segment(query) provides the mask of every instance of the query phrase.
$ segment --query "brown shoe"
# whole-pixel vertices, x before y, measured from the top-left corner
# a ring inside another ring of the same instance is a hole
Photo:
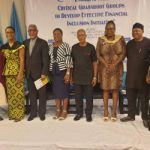
[[[54,117],[52,118],[55,119],[55,120],[59,118],[61,114],[61,110],[59,109],[57,109]]]

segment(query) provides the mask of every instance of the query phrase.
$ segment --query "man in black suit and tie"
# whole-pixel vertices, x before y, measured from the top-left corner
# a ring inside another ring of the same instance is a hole
[[[28,121],[30,121],[37,117],[37,112],[41,121],[45,120],[46,106],[46,86],[43,87],[38,90],[36,88],[34,82],[35,81],[40,78],[44,79],[48,74],[49,59],[48,54],[48,43],[44,40],[39,38],[38,35],[38,30],[36,25],[32,24],[28,26],[28,31],[30,38],[25,41],[24,40],[25,50],[25,65],[26,77],[28,82],[29,90],[29,94],[31,110],[30,115],[28,119]],[[37,105],[37,99],[39,99],[39,108]]]

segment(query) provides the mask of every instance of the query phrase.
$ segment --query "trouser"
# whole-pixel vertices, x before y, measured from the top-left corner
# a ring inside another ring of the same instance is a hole
[[[148,108],[149,96],[148,92],[149,94],[149,88],[147,85],[145,86],[141,89],[131,88],[127,88],[127,92],[128,106],[128,114],[130,117],[135,118],[136,113],[136,109],[137,99],[139,99],[141,108],[142,115],[142,119],[145,120],[149,119],[148,118]]]
[[[85,97],[86,101],[86,106],[85,113],[87,117],[92,115],[93,105],[93,89],[92,85],[76,85],[75,87],[75,91],[76,107],[77,115],[83,115],[83,97]]]
[[[36,88],[34,82],[35,81],[32,77],[31,75],[29,78],[29,93],[30,103],[31,109],[30,116],[34,117],[37,116],[37,112],[38,113],[40,117],[45,115],[46,111],[46,86],[44,86],[38,90]],[[38,108],[37,102],[39,98],[39,106]]]

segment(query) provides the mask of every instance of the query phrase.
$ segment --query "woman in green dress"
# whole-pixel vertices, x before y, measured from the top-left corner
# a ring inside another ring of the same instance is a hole
[[[21,121],[24,117],[24,75],[24,45],[20,44],[19,42],[15,40],[15,30],[13,27],[9,26],[10,27],[7,27],[5,31],[8,42],[2,46],[2,52],[3,52],[6,59],[5,67],[4,68],[3,75],[5,76],[6,80],[7,99],[8,101],[8,112],[9,120],[13,120],[16,122]]]

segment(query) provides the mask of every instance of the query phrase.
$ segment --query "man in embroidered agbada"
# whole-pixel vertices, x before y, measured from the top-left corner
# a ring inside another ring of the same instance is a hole
[[[148,90],[149,88],[147,83],[146,82],[146,75],[148,71],[149,64],[147,60],[146,62],[147,52],[150,48],[150,39],[147,38],[143,36],[144,30],[144,26],[140,23],[136,23],[133,25],[132,32],[133,39],[128,42],[127,45],[127,53],[126,51],[127,59],[127,72],[126,85],[127,89],[128,109],[128,116],[121,119],[122,122],[133,121],[135,120],[136,111],[136,107],[137,99],[139,99],[141,106],[142,115],[143,125],[146,127],[148,127]]]

